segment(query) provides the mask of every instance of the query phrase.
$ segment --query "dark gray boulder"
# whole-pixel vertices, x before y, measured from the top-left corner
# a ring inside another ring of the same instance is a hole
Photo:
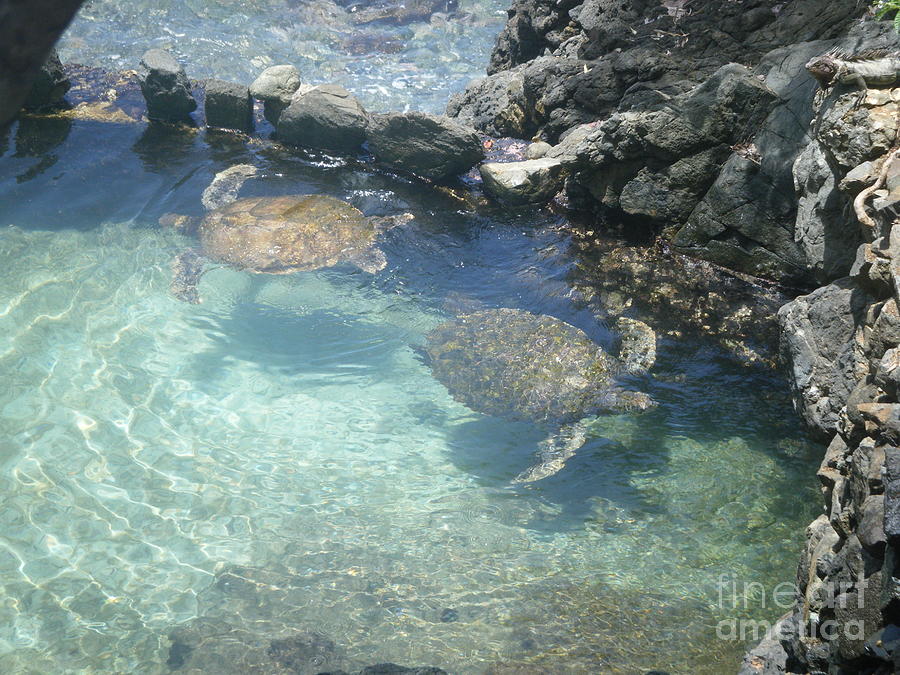
[[[297,93],[278,119],[277,136],[283,143],[345,153],[356,153],[366,139],[366,133],[370,123],[370,116],[357,99],[342,87],[335,85],[321,85]]]
[[[38,110],[59,105],[64,101],[64,96],[71,86],[70,82],[65,73],[57,52],[54,48],[42,65],[36,77],[23,106],[27,110]]]
[[[507,11],[508,17],[507,23],[498,37],[491,55],[488,73],[492,74],[506,70],[513,66],[527,62],[541,55],[546,48],[555,49],[567,38],[572,36],[574,32],[569,26],[570,20],[569,10],[581,4],[579,0],[515,0]]]
[[[526,137],[536,134],[553,143],[573,125],[600,119],[621,108],[620,103],[632,86],[661,90],[670,96],[683,80],[695,84],[710,76],[716,69],[729,62],[753,64],[772,49],[800,42],[838,37],[866,9],[854,0],[836,0],[825,5],[817,0],[755,0],[751,3],[723,3],[716,0],[694,0],[687,6],[682,3],[630,2],[619,0],[514,0],[490,60],[488,79],[474,82],[448,106],[448,114],[470,120],[481,132],[495,133],[482,124],[486,117],[515,117],[517,108],[525,110]],[[508,72],[523,82],[522,96],[507,96]]]
[[[369,147],[378,160],[393,167],[436,181],[447,180],[467,171],[484,158],[484,153],[479,137],[473,129],[445,116],[438,116],[417,112],[376,115],[368,133]]]
[[[845,278],[792,301],[779,310],[778,318],[781,331],[780,346],[782,358],[789,371],[789,379],[797,411],[813,433],[824,440],[830,439],[837,429],[839,414],[859,381],[865,377],[869,364],[859,337],[863,330],[866,311],[875,300],[851,278]]]
[[[300,72],[295,66],[282,64],[266,68],[254,81],[250,86],[250,93],[252,97],[264,102],[264,116],[271,124],[276,125],[281,112],[290,104],[292,98],[301,85]]]
[[[747,69],[737,64],[729,64],[721,68],[703,84],[649,109],[618,112],[603,122],[579,127],[569,133],[547,156],[563,158],[575,171],[574,181],[603,205],[660,224],[684,221],[714,181],[721,166],[731,153],[730,146],[738,142],[767,116],[775,102],[775,94]]]
[[[205,111],[207,126],[249,132],[253,130],[253,109],[252,100],[246,86],[215,79],[206,81],[205,96]]]
[[[190,84],[183,68],[171,54],[161,49],[153,49],[144,53],[141,62],[142,71],[139,76],[140,87],[146,102],[149,119],[163,121],[183,121],[189,119],[189,115],[198,107],[192,94]]]
[[[864,110],[850,111],[856,97],[832,98],[824,104],[822,115],[810,134],[816,83],[803,68],[807,60],[837,46],[853,54],[880,46],[900,45],[900,37],[887,33],[881,24],[864,23],[845,39],[807,42],[775,50],[765,56],[755,71],[779,97],[779,103],[745,146],[753,149],[754,160],[736,153],[728,159],[714,184],[672,240],[678,250],[751,275],[802,284],[826,283],[849,273],[860,238],[860,229],[847,222],[849,198],[837,189],[847,170],[872,157],[889,141],[873,127],[890,128]]]
[[[614,54],[608,61],[592,62],[566,57],[542,56],[524,65],[474,81],[464,91],[450,98],[447,108],[447,114],[473,126],[484,133],[501,136],[508,135],[523,138],[537,136],[553,143],[574,126],[601,118],[617,108],[621,95],[627,87],[619,86],[611,65],[619,56]],[[635,64],[636,71],[629,77],[628,85],[638,82],[642,75],[649,76],[651,65]]]
[[[789,672],[794,672],[792,667],[796,662],[791,651],[791,643],[798,633],[798,627],[797,618],[793,612],[789,612],[776,622],[763,638],[761,642],[746,654],[737,675],[783,675]]]
[[[900,545],[900,448],[888,446],[885,450],[884,475],[884,532],[889,542],[894,546]]]
[[[520,138],[528,136],[528,130],[533,128],[531,107],[524,97],[524,76],[521,68],[472,81],[465,90],[450,97],[447,107],[447,115],[490,135],[497,137],[511,137]]]

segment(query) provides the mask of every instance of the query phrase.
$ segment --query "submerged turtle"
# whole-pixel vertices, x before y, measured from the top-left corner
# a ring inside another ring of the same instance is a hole
[[[198,223],[182,217],[168,217],[165,222],[184,229],[196,229],[201,249],[188,251],[179,256],[173,265],[172,294],[182,300],[193,303],[200,302],[196,285],[203,273],[205,258],[254,272],[280,274],[324,268],[343,262],[354,264],[366,272],[375,273],[385,268],[387,262],[384,254],[375,244],[380,232],[412,219],[410,214],[381,218],[366,217],[352,205],[330,196],[314,194],[243,198],[221,205],[208,212]]]
[[[426,336],[425,354],[433,373],[457,401],[476,411],[501,417],[529,419],[553,429],[553,433],[541,443],[537,464],[520,474],[514,482],[532,482],[557,473],[587,439],[597,415],[604,413],[644,410],[654,405],[649,395],[623,388],[616,381],[620,375],[645,371],[654,364],[656,352],[655,334],[649,326],[633,319],[622,318],[616,323],[623,336],[618,358],[611,356],[579,329],[558,319],[521,310],[504,308],[477,311],[439,325]]]

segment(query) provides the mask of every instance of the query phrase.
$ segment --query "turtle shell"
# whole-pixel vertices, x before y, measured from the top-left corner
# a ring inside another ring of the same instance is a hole
[[[326,195],[287,196],[243,198],[209,212],[199,225],[198,235],[205,255],[209,258],[253,271],[278,274],[329,267],[340,262],[354,262],[372,251],[377,233],[374,223],[350,204]]]
[[[427,335],[425,350],[433,373],[457,401],[476,411],[492,415],[563,424],[597,413],[648,407],[650,400],[645,394],[623,390],[615,382],[615,375],[624,369],[619,360],[611,356],[579,329],[556,318],[514,309],[491,309],[467,314],[438,326]]]

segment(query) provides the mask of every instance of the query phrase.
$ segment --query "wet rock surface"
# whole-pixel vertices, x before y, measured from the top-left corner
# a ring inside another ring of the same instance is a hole
[[[512,204],[540,203],[550,200],[562,187],[563,165],[561,160],[553,158],[538,158],[519,162],[495,163],[484,163],[479,168],[485,190],[502,201]]]
[[[205,84],[205,111],[207,126],[249,132],[254,128],[252,99],[246,86],[220,80],[207,80]]]
[[[633,316],[650,324],[660,335],[678,339],[690,336],[712,339],[742,360],[773,365],[777,358],[778,330],[775,314],[789,298],[780,290],[750,278],[739,278],[716,266],[674,252],[662,243],[647,247],[619,246],[603,251],[592,240],[594,231],[580,231],[578,245],[585,247],[569,277],[579,299],[592,307],[603,317]]]
[[[140,86],[146,102],[148,116],[151,120],[168,121],[184,121],[189,119],[189,115],[198,107],[191,91],[191,86],[183,68],[173,56],[164,50],[152,49],[143,54],[141,62]]]
[[[378,160],[390,166],[437,181],[447,180],[466,172],[483,158],[484,153],[480,139],[474,130],[448,117],[411,112],[376,115],[368,132],[369,147]]]

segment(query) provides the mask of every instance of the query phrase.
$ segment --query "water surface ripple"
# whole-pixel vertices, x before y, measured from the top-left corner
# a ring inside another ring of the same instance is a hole
[[[721,574],[767,585],[789,578],[816,493],[807,476],[816,451],[803,442],[777,375],[742,367],[712,346],[690,341],[662,341],[655,375],[640,382],[661,404],[651,414],[613,416],[558,476],[515,488],[509,480],[529,464],[543,433],[535,424],[492,419],[462,407],[433,377],[417,352],[427,332],[464,301],[548,313],[581,327],[602,345],[614,341],[607,327],[570,301],[566,277],[571,261],[567,239],[548,213],[466,212],[450,198],[360,164],[285,155],[262,145],[249,149],[197,133],[147,131],[146,127],[29,118],[0,138],[0,554],[0,671],[12,673],[167,673],[171,628],[197,617],[247,626],[265,636],[283,627],[321,631],[337,644],[338,665],[348,670],[380,661],[439,665],[454,673],[480,673],[496,662],[534,664],[558,673],[636,672],[657,667],[676,673],[719,673],[731,668],[743,645],[716,639],[716,622],[739,615],[771,620],[778,612],[750,597],[747,610],[717,592]],[[196,243],[155,223],[166,212],[200,213],[199,195],[215,173],[239,161],[255,163],[261,174],[245,187],[246,194],[325,193],[350,201],[369,215],[410,211],[417,217],[410,228],[390,231],[382,244],[390,265],[376,278],[349,266],[285,276],[262,276],[211,264],[200,285],[202,305],[180,304],[168,292],[173,257]],[[88,9],[105,12],[113,5],[96,1]]]

